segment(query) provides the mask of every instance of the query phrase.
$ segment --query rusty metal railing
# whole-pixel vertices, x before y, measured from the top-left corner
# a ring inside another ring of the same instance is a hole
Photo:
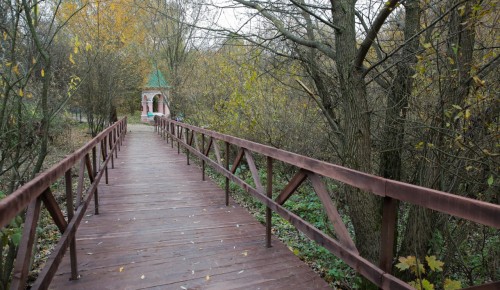
[[[75,235],[79,225],[90,203],[93,198],[95,205],[95,214],[99,214],[98,185],[104,174],[106,183],[108,183],[108,162],[114,169],[114,158],[118,157],[117,153],[120,148],[127,130],[127,119],[123,118],[105,130],[85,145],[11,194],[0,201],[0,228],[4,228],[13,219],[26,210],[25,221],[21,240],[15,262],[11,289],[25,289],[35,239],[35,235],[42,204],[46,207],[53,221],[60,231],[61,236],[44,267],[38,276],[31,289],[47,289],[68,247],[70,248],[71,273],[71,279],[78,279],[78,273]],[[63,177],[65,181],[67,220],[49,187]],[[78,166],[78,178],[75,192],[73,188],[72,175],[73,166]],[[84,191],[85,171],[90,182],[90,186]]]
[[[189,165],[191,153],[198,157],[202,164],[202,179],[205,180],[205,165],[209,165],[226,178],[225,189],[227,206],[229,201],[229,179],[267,206],[266,215],[266,243],[270,247],[271,237],[271,211],[275,212],[288,221],[312,240],[324,247],[377,286],[383,289],[413,289],[411,286],[392,275],[393,247],[396,225],[397,200],[403,201],[498,229],[500,228],[500,205],[493,204],[456,195],[383,178],[253,142],[168,119],[156,117],[154,130],[173,145],[176,141],[179,154],[181,145],[186,149],[187,163]],[[342,182],[379,196],[383,199],[382,239],[380,265],[377,266],[360,255],[322,181],[321,176]],[[338,240],[331,237],[287,209],[283,205],[305,180],[309,180],[322,203],[326,213],[335,230]],[[273,163],[274,159],[297,167],[298,171],[281,193],[273,200],[272,195]],[[234,174],[244,157],[246,160],[255,184],[254,188]],[[265,156],[267,161],[267,182],[265,186],[261,183],[256,164],[252,154],[259,154]],[[469,289],[500,289],[500,281],[472,287]],[[229,157],[230,146],[238,148],[238,152],[229,168]],[[215,161],[208,157],[212,149]],[[219,141],[224,144],[223,152],[220,148]]]

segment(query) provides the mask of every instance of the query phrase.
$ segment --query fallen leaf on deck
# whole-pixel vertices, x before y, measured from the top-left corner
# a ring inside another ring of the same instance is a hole
[[[242,253],[243,256],[248,256],[248,251],[245,251],[243,252]]]
[[[141,279],[145,279],[145,275],[143,275],[142,274]]]
[[[184,290],[187,290],[187,288],[183,286],[179,287]]]
[[[210,276],[208,274],[205,278],[207,281],[210,280]]]
[[[242,270],[237,273],[240,274],[244,272],[244,270]]]
[[[123,272],[124,271],[124,267],[120,267],[119,270],[119,272]]]

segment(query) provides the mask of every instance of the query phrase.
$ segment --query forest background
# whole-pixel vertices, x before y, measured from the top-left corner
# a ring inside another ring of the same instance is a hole
[[[140,91],[151,68],[157,67],[164,72],[171,87],[168,102],[174,116],[183,116],[186,122],[366,172],[493,203],[500,203],[499,150],[499,99],[500,5],[497,0],[324,1],[320,0],[261,1],[157,0],[61,1],[1,0],[0,5],[0,149],[0,197],[6,196],[46,167],[46,157],[55,149],[54,139],[64,133],[70,112],[83,111],[91,137],[108,125],[110,114],[116,110],[120,116],[140,114]],[[463,286],[500,280],[500,231],[404,204],[399,204],[396,257],[407,257],[393,263],[415,263],[434,256],[445,265],[444,270],[424,275],[437,287],[445,287],[447,281],[458,281]],[[380,244],[381,199],[341,184],[329,184],[331,194],[349,227],[361,254],[373,262],[378,261]],[[324,254],[319,247],[305,246],[302,238],[290,241],[300,257],[313,263],[332,284],[346,288],[364,287],[354,273],[331,256],[322,263],[316,260]],[[23,220],[1,233],[0,290],[7,286]],[[328,228],[305,187],[302,198],[292,204],[319,227]],[[280,168],[284,180],[289,180],[294,174],[289,168]],[[395,271],[407,281],[414,279],[413,274]]]

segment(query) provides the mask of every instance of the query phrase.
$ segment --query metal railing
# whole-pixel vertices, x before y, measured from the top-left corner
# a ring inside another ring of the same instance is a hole
[[[0,229],[4,228],[17,216],[26,210],[25,220],[22,235],[15,262],[11,289],[25,289],[36,235],[36,230],[41,210],[42,202],[48,211],[54,223],[61,232],[61,236],[44,267],[39,274],[31,289],[44,289],[48,288],[68,247],[70,247],[71,279],[78,279],[77,255],[76,250],[75,235],[79,225],[90,203],[93,198],[95,205],[95,214],[99,214],[98,185],[104,174],[106,183],[108,183],[108,163],[111,162],[111,168],[114,168],[114,162],[127,130],[127,119],[123,118],[102,132],[85,145],[49,169],[40,174],[17,190],[0,201]],[[67,220],[66,219],[51,190],[51,186],[63,177],[65,181],[66,205]],[[75,192],[73,188],[72,171],[73,166],[78,166],[78,178]],[[91,182],[87,189],[84,183],[86,175]]]
[[[266,215],[266,244],[270,247],[271,239],[271,210],[291,223],[294,227],[341,259],[363,276],[382,289],[413,289],[412,287],[391,274],[392,269],[394,241],[396,226],[397,201],[402,201],[498,229],[500,228],[500,205],[493,204],[419,186],[391,180],[365,173],[235,137],[219,133],[161,117],[155,119],[155,131],[174,146],[176,141],[179,154],[181,146],[186,149],[187,163],[190,164],[190,154],[197,156],[202,162],[202,179],[205,180],[205,169],[206,163],[226,178],[225,189],[227,206],[229,201],[229,181],[234,182],[254,197],[267,206]],[[346,227],[329,195],[321,176],[345,183],[383,198],[383,211],[380,264],[377,266],[360,255]],[[290,196],[294,194],[301,184],[306,180],[310,181],[321,202],[339,240],[337,240],[316,228],[306,221],[283,206]],[[296,174],[274,200],[273,196],[273,163],[274,159],[295,166],[298,170]],[[265,187],[261,182],[253,154],[263,155],[267,161],[267,183]],[[235,175],[236,170],[244,157],[254,180],[254,187]],[[500,289],[500,281],[472,287],[469,289]],[[230,146],[237,147],[238,151],[230,167]],[[219,141],[224,144],[223,152],[220,148]],[[212,149],[214,160],[208,157]]]

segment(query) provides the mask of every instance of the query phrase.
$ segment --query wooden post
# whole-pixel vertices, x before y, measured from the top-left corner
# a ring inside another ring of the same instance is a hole
[[[182,135],[182,130],[183,128],[178,125],[177,128],[177,150],[179,155],[180,153],[180,143]]]
[[[230,151],[229,153],[230,148],[230,144],[227,142],[225,142],[226,146],[225,159],[225,167],[229,172],[229,161]],[[226,177],[225,184],[225,198],[226,206],[229,206],[229,179],[230,178]]]
[[[171,126],[171,147],[173,148],[174,139],[175,133],[175,127],[171,122],[170,128]]]
[[[273,160],[272,158],[268,156],[267,159],[267,188],[266,192],[268,198],[272,199],[273,185]],[[271,242],[272,217],[272,212],[270,208],[266,206],[266,244],[267,248],[268,248],[272,247]]]
[[[107,140],[108,136],[106,136],[102,141],[102,153],[104,162],[107,158],[108,154],[107,144]],[[107,163],[104,169],[105,171],[105,183],[108,184],[109,184],[108,167]]]
[[[396,227],[397,213],[398,201],[390,197],[384,197],[383,202],[383,211],[381,235],[380,263],[379,265],[382,270],[389,274],[393,273],[392,272],[392,263],[394,246],[395,238],[395,231]]]
[[[187,163],[187,165],[190,165],[190,151],[187,147],[186,149]],[[189,142],[187,141],[189,137],[189,130],[190,129],[186,128],[186,145],[190,145],[188,144]]]
[[[201,152],[204,156],[205,148],[205,134],[202,134],[202,144]],[[202,159],[202,180],[205,181],[205,160]]]
[[[73,218],[74,214],[73,196],[72,185],[72,180],[71,169],[65,172],[66,202],[68,221],[68,225]],[[77,258],[76,243],[76,236],[73,236],[70,243],[70,253],[71,275],[71,280],[77,280],[78,278]]]
[[[109,140],[109,149],[111,152],[111,168],[114,169],[114,152],[111,150],[113,150],[114,134],[115,130],[114,128],[111,132]]]
[[[92,155],[93,179],[94,181],[97,174],[97,151],[96,147],[95,145],[92,149]],[[97,187],[94,193],[94,197],[95,213],[97,216],[99,213],[99,209],[98,192]]]

